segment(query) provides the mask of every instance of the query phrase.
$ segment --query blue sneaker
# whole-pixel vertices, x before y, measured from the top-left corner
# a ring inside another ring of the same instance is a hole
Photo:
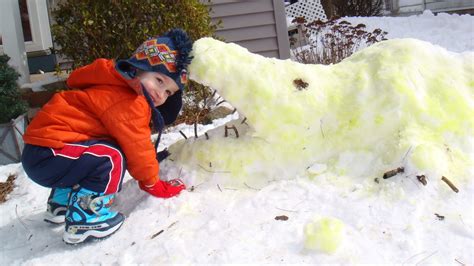
[[[118,212],[111,211],[110,208],[113,202],[114,196],[113,194],[107,195],[100,193],[91,191],[84,188],[73,188],[69,201],[69,205],[66,215],[66,224],[65,231],[63,235],[63,240],[69,244],[76,244],[81,243],[89,239],[98,239],[107,237],[117,231],[124,222],[124,215]]]
[[[71,192],[71,188],[53,188],[48,198],[47,205],[47,210],[44,219],[44,221],[54,224],[61,224],[65,222],[65,215],[67,210],[67,206],[70,192]]]

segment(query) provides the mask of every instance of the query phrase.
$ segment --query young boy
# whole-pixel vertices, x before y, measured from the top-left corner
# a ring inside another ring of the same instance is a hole
[[[124,220],[123,214],[109,210],[116,192],[120,191],[123,177],[126,169],[138,182],[140,188],[153,196],[167,198],[179,194],[185,187],[181,180],[161,181],[158,175],[159,165],[156,150],[151,141],[150,121],[161,134],[164,126],[174,122],[182,106],[182,92],[186,81],[186,68],[190,61],[191,41],[184,31],[175,28],[163,36],[145,41],[129,59],[116,61],[99,59],[88,65],[73,71],[67,81],[68,86],[74,90],[57,93],[37,114],[27,129],[24,135],[25,146],[22,157],[23,167],[30,179],[43,186],[52,188],[47,205],[47,216],[44,220],[57,224],[66,223],[63,239],[66,243],[73,244],[80,243],[89,238],[102,238],[110,235],[119,229]]]

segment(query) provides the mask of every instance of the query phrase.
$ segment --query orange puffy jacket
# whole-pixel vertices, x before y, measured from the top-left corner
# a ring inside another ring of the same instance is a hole
[[[145,97],[128,85],[125,79],[115,69],[114,60],[98,59],[91,64],[73,71],[67,80],[67,84],[70,88],[79,89],[57,93],[53,97],[37,114],[28,127],[23,137],[25,143],[52,148],[62,148],[65,143],[71,143],[94,139],[112,140],[120,146],[127,160],[127,169],[134,178],[146,185],[152,185],[158,180],[159,166],[151,139],[151,130],[149,126],[151,118],[151,109],[147,102]]]

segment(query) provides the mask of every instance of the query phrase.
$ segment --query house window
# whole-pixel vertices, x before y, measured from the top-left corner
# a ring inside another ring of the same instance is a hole
[[[30,42],[34,39],[32,39],[30,23],[29,18],[28,8],[27,4],[27,0],[21,0],[19,1],[20,9],[20,14],[23,32],[24,40],[26,42]]]
[[[49,54],[52,43],[48,13],[47,0],[19,0],[21,21],[25,43],[26,51],[32,53]],[[0,32],[0,52],[3,52],[2,37]],[[2,23],[1,18],[0,23]]]

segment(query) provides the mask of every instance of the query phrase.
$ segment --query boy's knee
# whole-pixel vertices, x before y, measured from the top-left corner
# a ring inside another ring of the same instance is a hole
[[[49,168],[44,166],[50,156],[45,148],[28,144],[26,143],[22,153],[21,160],[22,166],[25,172],[30,179],[36,183],[42,186],[46,187],[50,187],[53,182],[49,176],[48,171]]]

